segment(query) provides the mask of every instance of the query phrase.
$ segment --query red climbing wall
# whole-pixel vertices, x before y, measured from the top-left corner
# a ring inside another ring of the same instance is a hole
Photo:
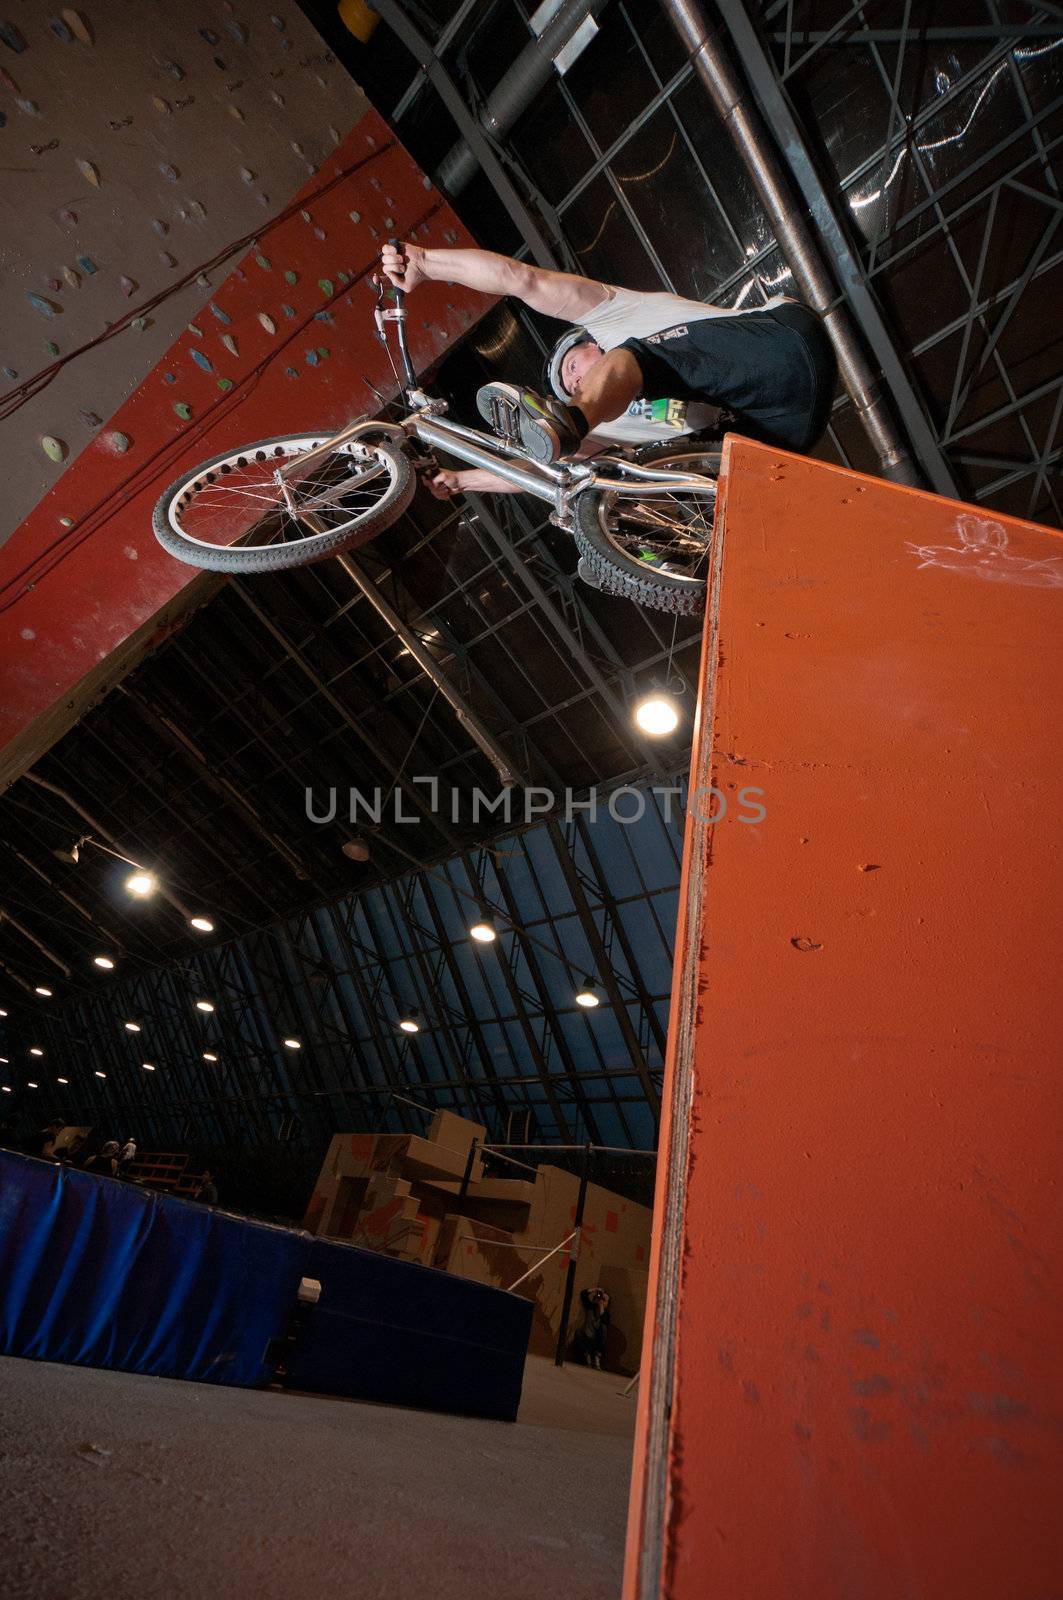
[[[729,442],[717,528],[716,593],[707,624],[692,786],[705,792],[691,807],[682,891],[647,1335],[654,1353],[643,1365],[625,1596],[630,1600],[1046,1600],[1059,1594],[1063,1561],[1063,1312],[1059,1293],[1063,907],[1063,761],[1063,536],[745,442]],[[749,786],[761,789],[762,823],[717,819],[722,800]]]
[[[216,584],[164,554],[150,531],[151,508],[162,489],[185,468],[219,449],[285,431],[336,425],[379,409],[369,384],[390,395],[396,386],[370,317],[374,298],[367,284],[384,238],[395,234],[438,246],[474,243],[378,115],[369,111],[244,255],[232,261],[208,305],[0,550],[0,788],[14,780],[191,607],[209,597]],[[488,304],[484,297],[443,284],[422,287],[410,302],[409,343],[419,370],[433,362]]]

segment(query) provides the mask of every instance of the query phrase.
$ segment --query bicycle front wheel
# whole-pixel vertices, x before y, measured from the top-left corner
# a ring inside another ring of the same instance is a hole
[[[581,554],[603,591],[623,596],[647,608],[683,615],[696,615],[705,608],[711,552],[720,449],[685,447],[678,441],[639,456],[644,464],[705,477],[703,492],[677,491],[666,495],[641,497],[635,492],[595,491],[578,496],[574,506],[574,535]]]
[[[407,507],[417,485],[408,459],[388,443],[357,437],[319,455],[331,435],[323,432],[264,440],[221,453],[181,476],[155,504],[152,529],[162,546],[177,559],[200,568],[232,573],[277,571],[309,564],[359,545],[391,525]]]

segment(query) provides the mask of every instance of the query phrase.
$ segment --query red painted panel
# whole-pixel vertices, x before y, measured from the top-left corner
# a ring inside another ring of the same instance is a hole
[[[162,552],[150,530],[151,508],[162,489],[186,467],[227,446],[282,432],[338,425],[379,408],[365,380],[391,395],[395,381],[370,319],[373,297],[366,283],[385,237],[406,235],[436,246],[474,243],[379,116],[370,111],[218,288],[213,301],[227,321],[205,308],[195,324],[200,336],[187,331],[0,550],[0,752],[17,736],[32,760],[30,728],[127,640],[171,604],[195,574]],[[442,283],[422,287],[410,303],[409,341],[419,370],[427,366],[490,304],[484,297]],[[110,438],[118,430],[132,441],[127,453],[116,453]],[[201,370],[191,357],[193,349],[209,358],[213,372]],[[310,366],[306,353],[320,347],[329,353]],[[175,402],[192,408],[188,421],[174,413]],[[236,340],[235,357],[221,344],[224,334]],[[273,334],[259,321],[260,313],[273,321]]]
[[[1063,1405],[1059,1168],[1063,863],[1057,819],[1063,814],[1063,539],[1055,532],[734,440],[728,453],[721,535],[718,637],[708,632],[696,764],[727,795],[754,784],[767,814],[755,827],[731,818],[688,835],[667,1092],[693,1070],[684,1210],[673,1282],[660,1211],[655,1219],[654,1274],[679,1303],[672,1411],[664,1457],[647,1458],[652,1382],[666,1355],[659,1342],[644,1372],[625,1595],[712,1600],[1043,1600],[1060,1592]],[[664,1460],[663,1579],[639,1569],[656,1529],[643,1519],[644,1496]],[[678,1143],[676,1128],[665,1129],[662,1186]]]

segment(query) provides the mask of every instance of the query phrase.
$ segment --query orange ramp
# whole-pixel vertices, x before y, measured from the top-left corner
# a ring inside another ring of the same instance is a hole
[[[625,1587],[629,1600],[1043,1600],[1063,1593],[1063,1331],[1059,1279],[1063,909],[1063,717],[1063,538],[1054,531],[733,439],[725,455],[691,787],[705,792],[688,817],[649,1307]]]

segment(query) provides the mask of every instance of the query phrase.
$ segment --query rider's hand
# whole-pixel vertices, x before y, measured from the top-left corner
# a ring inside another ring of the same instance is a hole
[[[409,243],[389,244],[384,245],[381,256],[381,266],[384,274],[392,284],[408,293],[428,277],[424,267],[424,248]]]
[[[426,485],[434,497],[444,500],[450,499],[453,495],[462,492],[460,480],[461,473],[451,470],[439,470],[432,476],[425,479]]]

